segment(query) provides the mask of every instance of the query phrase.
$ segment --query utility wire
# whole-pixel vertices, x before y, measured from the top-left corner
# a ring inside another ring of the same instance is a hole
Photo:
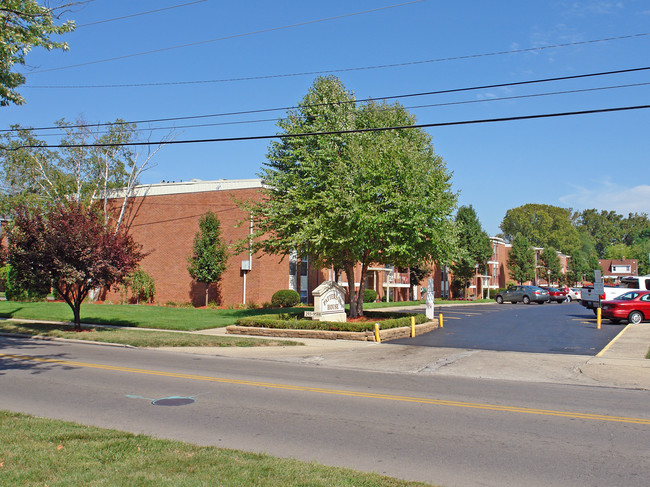
[[[137,13],[114,18],[97,21],[83,24],[76,25],[75,29],[91,26],[99,24],[117,21],[135,17],[159,12],[192,5],[204,2],[208,0],[197,0],[187,3],[181,4],[158,9]]]
[[[8,152],[26,148],[67,148],[100,147],[139,146],[189,144],[216,142],[250,141],[254,140],[302,138],[312,136],[335,135],[378,132],[393,130],[401,130],[477,124],[549,118],[616,112],[644,109],[649,109],[650,105],[640,105],[638,106],[629,106],[597,109],[578,111],[528,115],[498,118],[422,124],[416,124],[404,126],[395,126],[359,129],[313,132],[293,134],[280,134],[236,137],[162,141],[150,142],[109,143],[79,144],[33,145],[25,145],[13,148],[0,147]]]
[[[140,87],[199,84],[246,81],[268,79],[319,75],[337,73],[400,67],[430,63],[443,62],[509,54],[513,54],[580,45],[648,36],[650,32],[636,34],[568,43],[537,47],[495,52],[474,54],[452,57],[379,65],[294,73],[218,79],[210,80],[148,83],[115,84],[99,85],[23,85],[21,88],[54,89],[114,88],[129,87]],[[86,65],[116,59],[132,56],[124,56],[95,62],[31,72],[36,73]],[[212,42],[220,39],[215,40],[202,42]],[[32,73],[24,73],[25,76]],[[148,53],[159,51],[149,51]]]
[[[378,11],[400,7],[423,2],[428,0],[414,0],[412,1],[372,9],[319,19],[307,21],[276,27],[262,29],[245,33],[231,35],[217,38],[178,45],[114,57],[71,65],[32,71],[29,73],[24,73],[25,76],[33,74],[55,71],[96,64],[125,59],[183,48],[196,46],[220,41],[265,33],[292,28],[354,16],[377,12]]]
[[[477,90],[507,87],[586,78],[611,75],[646,71],[650,70],[650,66],[641,67],[575,75],[537,79],[503,83],[491,84],[424,92],[369,98],[347,101],[303,105],[303,107],[329,106],[342,104],[366,102],[372,100],[386,100],[434,95],[454,93]],[[287,107],[281,107],[209,114],[151,119],[145,119],[132,121],[71,125],[66,128],[76,128],[95,127],[130,124],[154,123],[219,117],[292,110],[302,108],[298,106],[291,106]],[[60,126],[33,127],[32,130],[59,130]],[[0,133],[16,131],[16,129],[0,129]]]
[[[480,99],[466,100],[451,102],[418,105],[406,106],[403,108],[408,110],[459,105],[512,100],[541,97],[568,94],[583,93],[615,89],[637,87],[650,85],[650,82],[638,83],[600,87],[549,92],[518,95]],[[194,128],[200,128],[222,126],[273,122],[277,122],[278,118],[268,118],[266,119],[260,119],[237,121],[183,125],[166,126],[160,127],[136,128],[133,130],[139,132],[144,131],[168,130]],[[32,134],[37,137],[65,136],[70,134],[64,133],[53,134]],[[94,134],[104,134],[109,133],[109,131],[99,131]],[[393,106],[382,110],[394,110]]]

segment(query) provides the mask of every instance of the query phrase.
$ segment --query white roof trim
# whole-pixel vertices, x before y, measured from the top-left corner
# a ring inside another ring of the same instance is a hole
[[[165,182],[153,184],[139,185],[134,188],[130,196],[135,197],[154,196],[195,193],[213,191],[228,191],[232,190],[262,188],[262,179],[219,180],[205,181],[193,179],[194,180],[179,182]],[[121,188],[109,191],[109,198],[123,198],[125,195],[126,188]]]

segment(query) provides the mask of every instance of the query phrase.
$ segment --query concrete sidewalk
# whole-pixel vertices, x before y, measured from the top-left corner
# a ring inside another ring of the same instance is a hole
[[[305,346],[233,348],[183,348],[184,352],[223,356],[248,358],[387,372],[423,374],[526,381],[609,386],[650,390],[650,359],[644,359],[650,345],[650,322],[636,325],[629,325],[596,357],[560,354],[542,354],[480,350],[424,347],[370,342],[339,340],[294,339]],[[226,335],[224,328],[196,332],[201,334]]]

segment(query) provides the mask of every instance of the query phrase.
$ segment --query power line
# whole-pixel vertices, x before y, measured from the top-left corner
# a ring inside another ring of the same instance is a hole
[[[98,85],[23,85],[22,88],[49,89],[72,89],[140,87],[202,84],[258,80],[318,75],[400,67],[431,63],[470,59],[483,57],[539,51],[547,49],[560,48],[588,44],[641,37],[650,35],[650,32],[614,37],[537,47],[495,52],[474,54],[443,58],[379,65],[293,73],[283,74],[205,80],[170,82],[144,83]],[[119,57],[93,62],[32,72],[36,73],[81,66],[156,52],[160,50]],[[210,41],[202,41],[202,43],[231,38],[227,37],[220,39],[214,39]],[[184,46],[176,46],[171,49]]]
[[[550,96],[568,94],[583,93],[615,89],[637,87],[650,85],[650,82],[638,83],[579,89],[550,92],[538,93],[481,99],[465,100],[450,102],[407,106],[403,107],[408,110],[469,104],[512,100]],[[167,130],[193,128],[200,128],[222,126],[248,124],[256,123],[277,122],[278,118],[272,118],[268,119],[261,119],[237,121],[173,126],[137,128],[133,131],[146,131]],[[32,134],[39,137],[63,136],[69,134],[59,133],[57,134]],[[108,131],[101,131],[94,134],[104,134],[109,133]],[[391,110],[394,108],[390,107],[385,110]]]
[[[359,129],[313,132],[293,134],[280,134],[222,138],[217,138],[147,142],[112,143],[39,145],[26,145],[13,148],[4,147],[3,150],[12,151],[27,148],[69,148],[102,147],[139,146],[187,144],[218,142],[249,141],[256,140],[299,138],[312,136],[337,135],[359,133],[382,132],[381,131],[415,129],[452,126],[487,123],[539,119],[616,112],[644,109],[649,109],[650,105],[641,105],[637,106],[629,106],[597,109],[578,111],[528,115],[498,118],[422,124],[416,124],[404,126],[395,126]]]
[[[490,84],[423,92],[361,99],[357,100],[304,105],[306,107],[365,102],[375,99],[386,100],[453,93],[478,90],[507,87],[586,78],[646,71],[650,70],[650,66],[641,67],[565,76],[503,83]],[[299,106],[282,107],[218,113],[188,116],[147,119],[132,121],[70,125],[66,128],[76,128],[95,127],[130,124],[154,123],[184,120],[194,120],[198,119],[271,112],[278,111],[285,111],[300,108]],[[51,130],[60,129],[60,126],[35,127],[31,130]],[[0,133],[17,131],[15,129],[0,129]]]
[[[38,73],[42,73],[108,62],[173,50],[181,48],[191,47],[231,39],[254,35],[292,28],[344,18],[354,16],[377,12],[378,11],[400,7],[423,2],[427,0],[413,0],[406,2],[372,9],[319,19],[307,21],[276,27],[262,29],[245,33],[231,35],[217,38],[178,45],[109,58],[66,66],[33,71],[24,74],[25,76]]]
[[[178,8],[192,5],[204,2],[208,0],[197,0],[191,2],[157,9],[138,13],[123,16],[114,18],[97,21],[78,25],[75,26],[75,29],[82,28],[99,24],[117,21],[135,17],[159,12]]]

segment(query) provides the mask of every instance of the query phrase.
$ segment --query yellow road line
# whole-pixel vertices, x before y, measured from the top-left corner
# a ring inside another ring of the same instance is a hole
[[[629,423],[645,425],[650,425],[650,419],[616,416],[541,409],[446,400],[355,391],[350,391],[293,385],[194,375],[118,366],[107,365],[13,354],[0,354],[2,357],[18,360],[58,364],[88,368],[175,378],[204,381],[227,384],[261,387],[286,390],[376,399],[434,405],[517,413],[611,422]]]

